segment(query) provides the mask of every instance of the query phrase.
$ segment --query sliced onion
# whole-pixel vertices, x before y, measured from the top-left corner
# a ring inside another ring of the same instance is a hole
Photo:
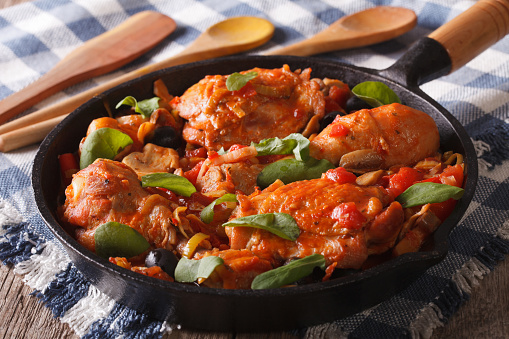
[[[145,122],[141,124],[138,130],[137,135],[138,140],[142,143],[145,143],[145,138],[146,136],[154,131],[156,127],[155,124],[154,124],[150,122]]]
[[[228,153],[219,156],[211,160],[212,165],[219,165],[224,163],[228,163],[239,162],[254,157],[258,154],[254,146],[247,146],[249,147],[244,147]]]
[[[189,239],[189,237],[186,233],[183,226],[182,221],[180,217],[179,213],[184,212],[186,211],[187,207],[183,206],[178,206],[173,212],[173,217],[176,221],[177,220],[178,225],[177,225],[180,232],[184,237]]]
[[[209,238],[210,236],[200,232],[192,236],[188,241],[184,249],[183,250],[182,255],[187,258],[191,258],[199,244],[204,240]]]
[[[292,88],[288,86],[280,86],[276,87],[263,85],[259,84],[253,84],[253,88],[254,87],[256,92],[263,95],[274,98],[279,98],[290,97],[292,93]]]

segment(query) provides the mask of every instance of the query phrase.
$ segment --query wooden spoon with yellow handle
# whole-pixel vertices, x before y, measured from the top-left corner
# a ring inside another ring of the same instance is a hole
[[[89,40],[66,56],[49,71],[34,82],[23,89],[0,101],[0,124],[1,124],[46,98],[74,84],[109,72],[122,66],[135,59],[152,48],[175,30],[176,24],[174,20],[163,14],[152,11],[144,11],[134,15],[115,28]]]
[[[412,10],[400,7],[378,6],[343,17],[333,23],[324,30],[307,39],[291,45],[265,53],[268,55],[287,55],[306,56],[333,51],[370,45],[388,40],[404,34],[413,28],[417,22],[417,16]]]
[[[43,109],[0,126],[0,151],[5,152],[41,141],[49,132],[56,125],[69,113],[91,98],[117,85],[157,70],[176,65],[238,53],[260,46],[270,40],[274,32],[274,26],[267,20],[256,17],[233,17],[220,22],[210,27],[203,33],[190,45],[180,53],[172,57],[128,73]]]

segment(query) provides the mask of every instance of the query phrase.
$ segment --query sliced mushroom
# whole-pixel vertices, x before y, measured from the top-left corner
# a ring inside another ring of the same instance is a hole
[[[162,147],[149,143],[144,146],[143,152],[134,152],[125,157],[122,162],[132,168],[137,174],[139,178],[147,174],[161,172],[172,172],[179,167],[179,155],[174,149]]]
[[[373,171],[365,173],[356,178],[356,184],[362,186],[366,186],[375,185],[386,172],[383,170],[379,170],[377,171]]]
[[[430,234],[434,232],[441,223],[441,220],[430,210],[426,208],[427,204],[422,209],[426,211],[415,221],[415,223],[411,229],[404,233],[404,235],[401,239],[396,245],[393,250],[393,255],[398,256],[405,253],[418,251],[424,242],[429,236]],[[418,213],[417,214],[421,213],[422,211]]]
[[[378,154],[370,149],[361,149],[363,150],[358,150],[347,153],[342,156],[338,165],[342,167],[349,170],[357,170],[368,171],[372,169],[376,169],[381,167],[383,163],[383,158]]]

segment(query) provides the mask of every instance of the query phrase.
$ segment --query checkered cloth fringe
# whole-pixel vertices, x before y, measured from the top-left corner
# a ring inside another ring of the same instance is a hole
[[[265,45],[248,53],[256,54],[312,36],[342,16],[376,5],[402,6],[414,10],[419,18],[417,27],[399,38],[369,47],[331,53],[322,56],[358,66],[382,69],[388,67],[415,42],[472,5],[476,1],[436,0],[344,0],[340,1],[234,0],[183,1],[151,0],[39,0],[0,10],[0,99],[20,90],[46,72],[68,53],[86,41],[116,26],[133,14],[145,10],[155,10],[171,16],[178,24],[177,30],[162,43],[142,57],[115,72],[75,85],[35,106],[32,110],[39,109],[131,70],[176,54],[190,43],[209,26],[227,17],[245,15],[254,15],[269,19],[277,28],[274,38]],[[361,338],[429,337],[435,327],[442,326],[468,297],[472,286],[484,275],[488,274],[509,250],[509,54],[508,36],[455,73],[423,85],[422,89],[452,113],[465,127],[476,147],[480,168],[479,182],[473,201],[461,223],[450,234],[450,251],[444,261],[428,270],[405,290],[377,306],[336,322],[293,331],[298,337],[342,337]],[[18,151],[0,154],[0,259],[6,264],[13,264],[15,273],[22,275],[37,297],[62,321],[68,323],[77,334],[86,338],[160,338],[169,328],[165,324],[121,305],[99,291],[84,278],[45,226],[37,212],[30,181],[31,165],[38,146],[31,146]]]

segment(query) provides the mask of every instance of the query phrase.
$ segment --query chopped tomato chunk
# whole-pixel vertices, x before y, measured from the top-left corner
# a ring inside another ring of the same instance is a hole
[[[408,188],[416,182],[423,179],[423,173],[415,169],[408,167],[402,167],[398,172],[390,177],[388,191],[393,195],[391,196],[396,197],[402,193]]]
[[[430,210],[443,222],[452,212],[455,206],[457,201],[456,200],[451,198],[443,202],[430,204]]]
[[[337,183],[343,184],[346,183],[353,183],[355,182],[357,178],[355,174],[349,172],[342,167],[338,167],[338,168],[328,170],[324,175],[325,177],[326,178]]]
[[[360,229],[366,220],[364,216],[359,212],[354,202],[346,202],[348,203],[343,203],[334,208],[331,217],[333,219],[338,220],[343,227],[349,229]]]
[[[349,85],[344,84],[341,88],[335,85],[330,88],[329,91],[329,97],[335,101],[341,108],[345,108],[347,100],[351,97],[351,92],[348,86]]]
[[[219,156],[218,152],[214,151],[209,151],[208,154],[208,159],[212,160],[219,157],[220,155]]]
[[[191,170],[184,172],[184,177],[188,179],[192,184],[196,186],[196,183],[198,175],[204,162],[203,160],[202,160],[194,166]]]
[[[342,124],[341,123],[331,124],[331,130],[329,134],[330,137],[340,137],[348,135],[348,134],[350,131],[349,129]]]
[[[464,176],[463,172],[463,166],[458,164],[457,165],[451,166],[446,167],[443,172],[439,175],[440,178],[440,182],[444,184],[455,185],[453,186],[461,187],[463,183]]]
[[[445,184],[454,186],[458,187],[462,187],[464,177],[463,170],[463,166],[459,164],[452,166],[448,166],[439,174],[431,178],[420,181],[423,182],[429,182]],[[440,203],[434,203],[430,205],[431,211],[443,222],[452,212],[456,204],[456,200],[452,199],[452,198]]]

